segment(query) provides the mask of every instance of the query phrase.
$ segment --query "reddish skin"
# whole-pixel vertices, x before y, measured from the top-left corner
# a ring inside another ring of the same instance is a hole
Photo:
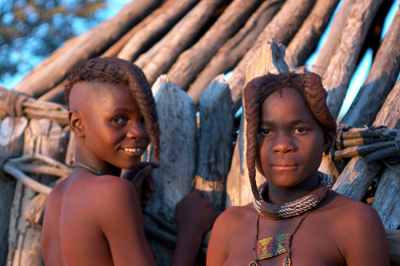
[[[261,122],[258,140],[257,168],[262,173],[266,174],[270,187],[267,200],[276,203],[288,202],[299,198],[309,193],[315,186],[317,182],[317,177],[316,173],[321,161],[322,153],[331,143],[334,137],[329,134],[324,137],[322,129],[313,116],[301,93],[291,88],[286,88],[281,91],[274,93],[263,102],[261,113]],[[378,215],[374,209],[363,203],[353,201],[336,193],[332,192],[304,221],[292,239],[292,265],[320,265],[329,266],[333,265],[364,266],[389,265],[389,254],[385,231]],[[207,254],[207,265],[211,266],[228,265],[247,265],[255,259],[253,251],[256,228],[257,211],[250,205],[239,207],[231,207],[219,216],[214,225]],[[260,216],[259,239],[286,233],[292,233],[302,216],[279,220],[273,220]],[[260,261],[259,264],[268,266],[281,265],[287,253],[272,258]]]
[[[45,213],[42,235],[42,253],[45,264],[61,266],[72,265],[97,266],[156,265],[155,259],[144,234],[140,202],[142,187],[146,187],[143,196],[148,197],[154,190],[150,174],[153,168],[158,168],[158,164],[140,164],[140,158],[149,141],[143,122],[143,117],[128,87],[97,82],[76,83],[70,97],[71,101],[69,116],[70,126],[77,138],[76,161],[88,164],[105,173],[100,177],[83,168],[74,168],[70,176],[56,186],[50,194]],[[206,198],[201,197],[200,192],[196,191],[185,197],[176,209],[176,216],[178,221],[178,241],[173,265],[182,265],[175,262],[193,265],[203,236],[211,227],[217,215]],[[126,174],[127,179],[118,178],[122,168],[133,168]],[[142,148],[138,151],[128,151],[123,148]],[[196,212],[205,214],[200,218],[194,216]],[[86,86],[77,90],[75,86]]]

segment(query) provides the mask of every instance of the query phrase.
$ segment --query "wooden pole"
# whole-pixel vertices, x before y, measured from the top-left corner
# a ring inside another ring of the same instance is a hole
[[[381,174],[382,168],[382,164],[379,162],[375,162],[368,164],[365,157],[356,157],[351,159],[337,180],[333,188],[335,191],[356,201],[361,201],[370,186],[373,179]],[[400,94],[400,82],[398,82],[392,90],[377,116],[372,126],[386,126],[389,128],[398,128],[400,116],[400,101],[398,101]]]
[[[222,75],[219,80],[212,81],[202,95],[199,103],[200,121],[198,145],[198,162],[197,173],[194,180],[194,187],[202,192],[208,198],[216,211],[221,213],[225,208],[225,187],[226,177],[229,172],[232,154],[232,150],[233,134],[233,126],[234,118],[232,112],[232,102],[228,84],[223,82]]]
[[[253,45],[236,67],[234,69],[231,76],[228,80],[228,83],[230,87],[234,106],[233,111],[234,113],[240,108],[241,104],[242,90],[245,84],[246,69],[255,56],[256,53],[262,48],[265,43],[269,42],[273,39],[275,39],[277,43],[281,43],[286,45],[295,34],[309,13],[315,2],[314,0],[287,0],[280,10],[274,17],[270,23],[266,26]]]
[[[226,0],[203,0],[198,3],[162,40],[137,60],[136,64],[142,67],[145,74],[150,84],[153,84],[160,75],[166,73],[170,67],[171,67],[182,52],[193,44],[205,25],[210,22],[216,10],[223,5]]]
[[[357,0],[354,4],[344,27],[341,33],[341,39],[336,50],[329,63],[328,69],[323,77],[323,86],[328,91],[327,102],[329,108],[333,116],[336,118],[339,112],[349,84],[352,75],[356,66],[357,59],[361,50],[361,47],[368,32],[369,27],[383,0]]]
[[[161,38],[164,34],[192,8],[199,0],[187,0],[185,1],[175,1],[174,4],[166,8],[164,8],[163,12],[156,17],[142,29],[134,34],[118,54],[117,58],[118,57],[124,59],[128,61],[135,61],[141,53],[145,51],[147,47],[150,47]]]
[[[280,0],[269,0],[264,2],[248,20],[245,25],[235,36],[230,39],[219,49],[217,53],[206,66],[191,85],[188,90],[188,94],[194,101],[196,103],[198,102],[202,93],[213,79],[220,74],[228,72],[242,59],[244,55],[252,45],[264,28],[283,5],[284,1]]]
[[[364,125],[370,126],[373,122],[376,116],[390,91],[395,84],[400,68],[400,9],[398,9],[397,13],[383,41],[380,46],[370,71],[367,78],[346,115],[344,117],[341,123],[356,127]]]
[[[341,33],[344,27],[348,17],[356,0],[342,0],[340,4],[339,8],[335,16],[331,27],[329,31],[328,36],[316,59],[310,71],[322,76],[323,78],[328,67],[330,60],[335,52],[342,37]]]
[[[14,178],[7,176],[2,168],[8,158],[18,157],[21,156],[23,148],[24,131],[28,124],[28,120],[24,117],[19,117],[13,118],[7,117],[0,121],[0,174],[0,265],[5,265],[6,263],[8,251],[9,226],[10,218],[10,212],[13,201],[16,183]]]
[[[176,83],[182,90],[187,90],[190,84],[216,53],[221,46],[241,28],[252,13],[263,1],[257,0],[250,0],[244,1],[238,0],[234,0],[226,9],[223,13],[213,25],[198,42],[179,56],[176,62],[167,73],[172,82]]]
[[[15,86],[15,90],[37,97],[43,94],[66,78],[70,72],[72,68],[82,61],[100,54],[129,30],[132,26],[136,24],[161,3],[161,0],[135,0],[125,5],[118,14],[112,18],[101,23],[95,28],[80,36],[70,40],[62,47],[55,52],[26,76],[20,83]]]
[[[304,65],[306,60],[315,48],[331,17],[339,1],[340,0],[317,0],[309,15],[300,28],[287,47],[285,60],[291,68],[291,69],[295,69],[300,66]]]

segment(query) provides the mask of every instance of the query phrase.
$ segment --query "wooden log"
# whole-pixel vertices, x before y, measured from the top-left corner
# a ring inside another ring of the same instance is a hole
[[[188,94],[194,101],[196,103],[198,102],[202,93],[207,87],[211,80],[218,75],[230,71],[242,58],[257,38],[260,33],[282,6],[284,2],[283,0],[268,0],[263,3],[249,19],[244,26],[235,36],[230,39],[220,48],[216,54],[197,77],[193,83],[189,87]]]
[[[238,0],[234,0],[226,9],[223,13],[213,25],[197,43],[180,55],[176,62],[167,73],[172,82],[176,83],[182,90],[187,90],[190,83],[194,80],[197,75],[211,59],[222,45],[242,27],[248,18],[253,12],[263,1],[257,0],[250,0],[244,1]]]
[[[6,176],[2,167],[5,162],[6,158],[18,157],[21,156],[23,148],[23,141],[25,128],[27,127],[28,121],[25,117],[21,117],[13,118],[7,117],[0,121],[0,198],[0,265],[5,265],[7,259],[8,249],[8,236],[10,217],[10,211],[13,201],[16,182],[13,178]]]
[[[248,172],[246,156],[247,139],[246,138],[246,123],[244,117],[244,113],[242,113],[241,118],[239,131],[234,150],[230,171],[227,178],[226,187],[226,191],[227,193],[225,207],[227,208],[231,206],[243,206],[253,201],[253,195],[251,189]],[[256,77],[266,74],[275,68],[271,52],[271,43],[265,43],[260,50],[256,52],[254,59],[246,69],[246,83]],[[256,170],[256,181],[259,186],[265,181],[265,178]],[[283,52],[281,60],[284,60],[284,54]]]
[[[67,105],[66,104],[64,97],[64,90],[65,86],[67,83],[68,79],[64,79],[63,81],[53,88],[48,91],[37,99],[40,101],[48,101],[58,103],[63,105]]]
[[[357,0],[354,4],[341,34],[341,40],[335,52],[330,61],[326,73],[323,78],[323,86],[328,91],[327,102],[329,108],[333,116],[336,118],[339,112],[349,84],[352,75],[356,66],[357,59],[361,50],[362,44],[368,32],[369,27],[383,0]]]
[[[328,67],[330,61],[337,48],[342,36],[341,33],[344,27],[348,17],[356,0],[344,0],[340,2],[340,6],[334,18],[332,25],[330,29],[326,40],[320,51],[317,56],[316,60],[311,69],[311,73],[312,72],[316,73],[322,77],[324,77],[326,71]]]
[[[235,112],[239,109],[241,105],[242,89],[245,84],[246,69],[249,64],[255,57],[255,53],[262,48],[263,44],[270,41],[274,38],[277,42],[286,45],[295,34],[310,11],[315,2],[314,0],[287,0],[280,10],[268,24],[264,29],[248,52],[245,55],[233,71],[231,76],[228,80],[234,104],[233,112]]]
[[[370,71],[367,78],[346,115],[343,118],[342,123],[355,127],[365,125],[370,126],[374,120],[388,94],[395,84],[400,68],[400,41],[400,9],[399,9],[383,41],[380,46]]]
[[[378,186],[372,203],[372,207],[376,209],[382,220],[383,224],[386,229],[395,229],[399,228],[400,224],[400,164],[395,164],[397,165],[386,166],[380,178]]]
[[[366,157],[356,157],[351,159],[337,180],[333,188],[335,191],[356,201],[361,201],[375,177],[379,176],[382,169],[382,163],[375,162],[368,164]],[[400,101],[398,101],[400,94],[400,83],[399,81],[392,90],[377,116],[374,122],[373,126],[386,126],[390,129],[399,128],[400,122]]]
[[[286,52],[286,61],[291,68],[294,69],[300,66],[304,65],[305,61],[314,50],[332,15],[339,1],[340,0],[317,0],[314,6],[309,15],[300,28],[287,47]]]
[[[23,219],[24,215],[27,206],[32,199],[36,196],[36,192],[23,186],[19,181],[16,188],[13,205],[11,211],[9,238],[9,252],[7,266],[21,265],[32,266],[42,265],[40,246],[40,241],[41,229],[39,225],[31,224]],[[39,153],[53,158],[59,161],[63,160],[65,155],[66,137],[61,127],[56,123],[52,121],[44,119],[38,120],[32,119],[25,133],[24,149],[23,154]],[[54,181],[54,177],[44,176],[33,176],[42,183],[48,184]],[[38,209],[44,210],[43,201]]]
[[[148,203],[148,207],[150,211],[163,215],[170,223],[174,223],[174,212],[175,206],[188,192],[192,190],[192,182],[195,175],[196,165],[196,146],[197,126],[195,113],[196,108],[193,102],[184,91],[174,84],[170,83],[163,83],[156,94],[155,98],[160,129],[162,133],[160,137],[160,147],[161,153],[160,168],[153,171],[153,176],[156,188],[156,191],[150,199]]]
[[[391,266],[400,266],[400,230],[388,229],[386,232],[388,241],[390,257]]]
[[[155,213],[162,217],[171,224],[175,224],[174,215],[175,206],[188,192],[192,190],[192,184],[196,169],[197,126],[196,119],[196,106],[187,94],[174,84],[167,82],[168,78],[164,77],[162,81],[156,82],[155,86],[159,86],[159,88],[151,88],[155,94],[155,99],[160,129],[162,133],[160,137],[160,168],[153,170],[152,174],[154,181],[156,190],[145,206],[148,212]],[[156,241],[149,240],[150,244],[153,250],[157,255],[157,265],[169,265],[172,259],[173,253],[172,249]],[[150,151],[150,160],[154,161],[151,147],[149,147]],[[152,223],[145,219],[145,223]]]
[[[198,145],[198,162],[197,173],[194,180],[194,187],[203,192],[217,212],[223,212],[225,205],[225,186],[226,178],[229,172],[230,164],[232,155],[233,129],[233,125],[234,119],[232,111],[232,102],[228,84],[223,82],[223,75],[216,80],[212,81],[208,87],[201,96],[199,103],[200,121]]]
[[[100,57],[117,57],[118,54],[135,34],[141,30],[154,20],[154,19],[160,15],[173,4],[178,0],[165,0],[167,1],[163,1],[162,5],[147,16],[139,23],[131,29],[123,36],[103,53]]]
[[[149,51],[152,55],[151,60],[145,64],[138,62],[138,65],[143,66],[143,70],[150,84],[154,83],[157,78],[162,74],[166,73],[182,52],[190,46],[206,24],[210,22],[216,10],[223,5],[226,0],[202,0],[166,35],[160,42],[164,45],[160,46],[158,45]],[[214,38],[217,40],[220,38]],[[144,59],[138,59],[139,61]]]
[[[37,97],[43,94],[66,78],[72,68],[82,61],[100,54],[113,43],[160,4],[162,0],[136,0],[129,3],[124,6],[119,13],[112,18],[101,23],[95,28],[80,36],[75,38],[68,42],[49,57],[26,76],[20,83],[15,86],[15,90]]]
[[[191,9],[199,0],[187,0],[185,1],[179,1],[175,2],[172,6],[164,10],[160,15],[155,18],[147,25],[141,30],[134,35],[122,49],[118,54],[118,57],[124,59],[128,61],[135,61],[140,54],[145,51],[146,47],[150,47],[162,37],[165,33]]]

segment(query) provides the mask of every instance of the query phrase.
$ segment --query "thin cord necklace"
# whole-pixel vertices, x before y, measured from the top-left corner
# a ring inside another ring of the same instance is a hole
[[[103,174],[103,173],[95,168],[91,166],[84,163],[76,162],[75,162],[70,166],[73,168],[79,167],[82,168],[86,169],[98,176],[104,175]]]
[[[291,255],[291,246],[293,237],[303,222],[306,218],[311,212],[310,210],[303,216],[294,230],[292,234],[282,234],[275,237],[270,237],[259,241],[259,220],[260,214],[257,215],[257,221],[255,243],[253,248],[255,260],[250,262],[248,266],[258,266],[261,264],[257,263],[261,260],[267,259],[287,252],[286,258],[284,260],[282,264],[284,266],[292,266]]]

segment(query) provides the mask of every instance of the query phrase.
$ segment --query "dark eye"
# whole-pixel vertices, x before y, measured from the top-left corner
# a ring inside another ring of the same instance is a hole
[[[294,131],[295,133],[300,134],[305,134],[306,133],[306,129],[301,127],[297,128],[295,128]]]
[[[269,135],[271,132],[271,130],[269,129],[260,129],[260,134],[264,136]]]
[[[112,119],[112,123],[113,122],[117,124],[122,124],[126,123],[126,119],[123,117],[116,117]]]

